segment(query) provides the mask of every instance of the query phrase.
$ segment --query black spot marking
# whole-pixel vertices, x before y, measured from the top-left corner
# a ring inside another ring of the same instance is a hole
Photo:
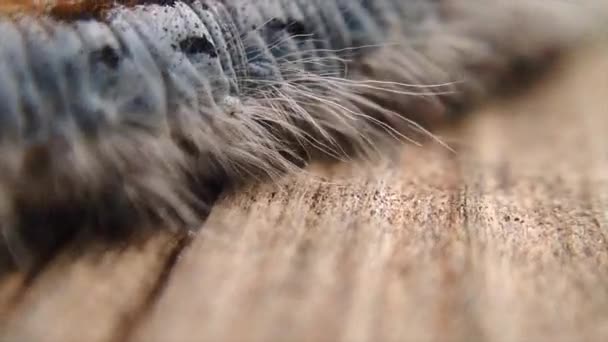
[[[292,19],[288,19],[287,25],[286,29],[289,34],[294,35],[305,35],[310,33],[302,22]]]
[[[91,55],[92,60],[97,62],[98,61],[104,64],[112,69],[116,69],[118,67],[121,58],[119,54],[115,49],[110,46],[106,45],[100,49],[92,52]]]
[[[277,18],[272,18],[266,25],[267,27],[272,30],[277,30],[277,31],[286,29],[286,23],[281,20]]]
[[[217,57],[217,53],[214,45],[208,39],[205,35],[201,37],[188,37],[180,41],[179,46],[181,51],[187,54],[195,54],[204,53],[208,55],[213,58]]]
[[[290,18],[288,18],[285,22],[277,18],[274,18],[268,22],[267,27],[272,30],[279,31],[285,31],[291,35],[304,35],[310,33],[304,24],[300,21]]]

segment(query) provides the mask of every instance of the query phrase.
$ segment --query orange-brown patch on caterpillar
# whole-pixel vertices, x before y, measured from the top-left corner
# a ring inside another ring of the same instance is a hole
[[[50,7],[48,12],[52,16],[58,19],[65,20],[74,20],[84,18],[101,18],[106,11],[118,5],[132,6],[144,2],[140,0],[66,0],[53,1],[56,3]]]
[[[134,6],[139,4],[154,3],[172,3],[169,1],[122,0],[0,0],[0,15],[10,15],[19,13],[42,14],[47,14],[61,20],[74,20],[84,18],[100,18],[108,10],[118,5],[129,6]]]
[[[43,12],[46,5],[44,1],[36,0],[0,0],[0,14],[12,14],[25,12],[34,13],[38,13]]]

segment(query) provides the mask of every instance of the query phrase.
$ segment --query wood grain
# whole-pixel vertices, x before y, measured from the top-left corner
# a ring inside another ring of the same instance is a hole
[[[223,197],[198,235],[186,247],[163,235],[151,240],[145,247],[106,253],[102,260],[85,255],[81,259],[60,258],[24,289],[16,276],[0,283],[0,341],[606,341],[608,332],[608,50],[578,56],[555,75],[517,99],[502,100],[479,109],[458,126],[441,133],[456,153],[435,144],[406,147],[398,158],[371,163],[349,163],[333,166],[317,166],[274,185],[263,185]]]

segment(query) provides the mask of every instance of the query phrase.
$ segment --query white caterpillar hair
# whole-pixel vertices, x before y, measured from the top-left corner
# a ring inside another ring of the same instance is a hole
[[[97,1],[95,6],[57,6],[39,15],[26,10],[0,17],[0,222],[5,245],[14,261],[27,266],[51,252],[63,241],[81,233],[114,238],[147,226],[181,230],[199,227],[219,191],[248,182],[272,180],[317,158],[367,157],[385,150],[396,140],[407,140],[425,132],[425,127],[481,100],[515,75],[539,69],[601,27],[600,2],[468,0],[220,0],[148,1]]]

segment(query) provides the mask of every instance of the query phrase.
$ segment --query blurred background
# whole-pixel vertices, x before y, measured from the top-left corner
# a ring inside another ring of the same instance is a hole
[[[447,146],[431,141],[409,146],[377,163],[348,162],[335,165],[317,164],[276,184],[262,184],[222,195],[205,224],[195,237],[177,237],[164,230],[140,243],[114,248],[88,246],[86,253],[73,254],[68,247],[31,277],[16,273],[0,278],[0,342],[59,341],[560,341],[604,341],[608,340],[608,74],[608,46],[601,40],[568,54],[540,79],[507,96],[499,96],[471,110],[460,120],[443,125],[436,134]],[[0,10],[25,5],[19,1],[3,1]]]

